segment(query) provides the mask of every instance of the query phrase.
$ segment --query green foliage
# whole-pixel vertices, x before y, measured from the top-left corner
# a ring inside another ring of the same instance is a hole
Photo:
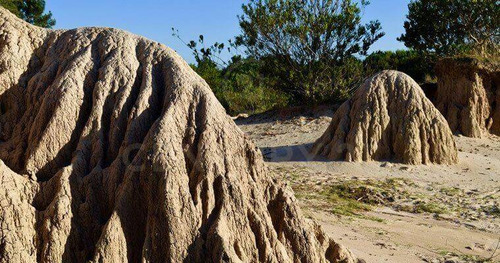
[[[217,97],[219,98],[225,89],[225,85],[227,85],[226,81],[223,76],[222,72],[215,63],[210,60],[204,60],[196,64],[191,66],[208,84]]]
[[[194,70],[205,80],[228,113],[234,115],[241,113],[254,114],[264,112],[276,108],[285,107],[289,102],[289,96],[283,92],[275,89],[271,84],[270,79],[263,77],[262,70],[263,72],[262,62],[251,57],[243,58],[237,55],[233,56],[231,61],[227,62],[220,58],[220,55],[226,48],[223,43],[215,43],[207,47],[205,45],[204,36],[200,35],[198,41],[193,40],[188,42],[183,41],[176,29],[172,28],[172,35],[176,37],[191,49],[197,65],[191,65]],[[230,53],[232,48],[237,51],[237,48],[230,40],[227,49]]]
[[[433,77],[434,58],[432,54],[416,51],[376,52],[362,59],[372,44],[384,35],[378,21],[361,24],[361,9],[369,3],[365,1],[335,0],[251,0],[243,6],[243,15],[239,17],[242,34],[227,44],[217,42],[206,47],[203,34],[195,41],[184,42],[174,28],[172,34],[192,50],[197,64],[193,67],[208,83],[217,97],[230,114],[245,113],[256,113],[279,107],[301,104],[317,104],[327,102],[339,102],[347,99],[365,78],[381,70],[392,69],[407,73],[418,82],[422,83]],[[239,47],[244,50],[244,57],[236,55],[228,62],[221,59],[222,52],[239,51]]]
[[[52,17],[52,13],[49,11],[48,13],[44,13],[45,7],[45,0],[0,0],[0,6],[4,7],[22,19],[34,25],[47,28],[51,28],[55,25],[56,21]]]
[[[458,251],[459,252],[451,252],[446,250],[442,250],[437,253],[444,257],[449,258],[457,258],[461,261],[458,262],[477,263],[493,263],[498,261],[494,261],[494,260],[497,256],[496,255],[496,249],[495,251],[489,258],[485,258],[477,255],[470,255],[464,254]],[[459,260],[454,260],[457,261]]]
[[[261,62],[252,58],[243,59],[233,58],[233,61],[225,68],[224,73],[225,77],[229,80],[230,84],[223,97],[228,105],[229,112],[238,113],[244,112],[247,113],[260,113],[272,109],[286,106],[289,101],[289,97],[284,93],[270,87],[267,79],[262,77],[261,70]]]
[[[431,54],[425,54],[421,52],[410,50],[400,50],[396,51],[386,51],[384,52],[380,51],[370,54],[364,61],[364,68],[366,76],[372,75],[383,70],[397,70],[406,73],[419,83],[423,83],[434,77],[435,56]]]
[[[332,73],[333,84],[331,89],[326,89],[330,91],[330,93],[326,93],[326,96],[320,99],[320,101],[324,101],[328,100],[336,102],[342,102],[350,97],[353,91],[361,85],[365,77],[365,73],[363,67],[363,63],[361,60],[354,57],[351,57],[344,60],[343,63],[333,68]]]
[[[212,89],[215,95],[230,114],[246,113],[251,114],[259,113],[280,107],[285,107],[288,103],[288,96],[267,86],[265,80],[261,79],[259,72],[259,62],[251,59],[236,59],[229,64],[226,68],[220,69],[216,63],[209,59],[199,60],[198,65],[192,65],[193,69],[207,82]]]
[[[341,101],[347,99],[364,77],[363,62],[358,58],[365,55],[372,44],[384,35],[378,21],[373,21],[367,24],[361,24],[361,9],[369,3],[365,1],[336,0],[251,0],[243,6],[243,15],[239,17],[242,34],[228,44],[216,43],[207,47],[202,35],[195,41],[184,42],[174,28],[172,34],[192,50],[196,63],[193,67],[209,84],[220,101],[231,114],[240,113],[255,113],[292,104],[316,104],[328,101]],[[237,51],[244,48],[244,58],[237,54],[228,63],[219,57],[223,51]]]
[[[440,214],[444,214],[448,212],[446,208],[442,205],[438,203],[429,201],[425,202],[421,201],[423,202],[417,202],[413,208],[413,213],[428,213],[440,215]]]
[[[482,55],[486,55],[490,52],[498,53],[498,43],[500,43],[500,6],[497,0],[413,0],[409,5],[409,13],[406,21],[404,25],[405,33],[398,39],[404,42],[406,46],[417,50],[429,52],[434,52],[439,55],[454,55],[474,50]]]
[[[291,95],[296,101],[315,103],[323,101],[340,99],[336,94],[346,94],[351,87],[344,87],[350,80],[337,79],[339,75],[353,69],[353,57],[360,55],[365,55],[372,44],[384,35],[380,32],[381,28],[379,21],[373,21],[365,25],[361,24],[361,7],[367,5],[367,1],[362,1],[361,5],[350,0],[252,0],[247,4],[243,4],[243,15],[239,17],[242,34],[236,38],[235,44],[245,46],[248,55],[263,62],[265,77],[272,79],[276,89],[281,90]],[[345,63],[352,63],[345,69],[340,69]]]
[[[365,180],[349,180],[333,184],[329,189],[329,193],[332,193],[342,198],[354,200],[371,205],[387,205],[393,202],[402,195],[407,195],[405,191],[399,190],[404,186],[410,184],[404,179],[396,178],[394,179],[387,179],[383,181]]]
[[[242,113],[247,113],[252,114],[261,113],[272,109],[285,107],[288,103],[288,97],[283,93],[270,88],[266,88],[265,86],[255,86],[249,85],[238,91],[231,90],[225,93],[223,97],[228,106],[229,112],[233,114]]]
[[[17,3],[20,1],[12,0],[0,0],[0,6],[4,7],[5,8],[17,16],[20,16],[20,14]]]
[[[448,196],[456,196],[462,193],[463,192],[460,188],[454,187],[444,187],[440,189],[440,193],[444,194]]]
[[[331,211],[333,214],[347,216],[361,216],[363,212],[371,211],[372,207],[371,206],[353,199],[347,198],[344,197],[335,192],[322,192],[321,194],[325,197],[328,202],[331,203]]]
[[[348,180],[334,183],[321,192],[320,195],[330,203],[332,209],[331,211],[335,214],[349,216],[355,216],[377,221],[381,222],[381,219],[367,216],[362,216],[362,213],[373,209],[373,206],[384,205],[390,205],[398,199],[409,194],[401,188],[409,184],[405,179],[397,178],[382,181],[366,180]]]

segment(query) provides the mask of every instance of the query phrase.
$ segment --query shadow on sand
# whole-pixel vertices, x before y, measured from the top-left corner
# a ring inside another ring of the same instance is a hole
[[[308,143],[309,144],[288,145],[273,147],[261,147],[260,149],[264,157],[267,162],[298,162],[321,161],[327,161],[327,158],[311,155],[310,151],[313,145],[312,143]]]

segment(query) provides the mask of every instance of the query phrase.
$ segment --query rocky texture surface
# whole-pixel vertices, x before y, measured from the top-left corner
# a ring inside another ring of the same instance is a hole
[[[346,262],[357,262],[350,252],[328,238],[320,228],[303,218],[291,191],[270,176],[259,152],[229,118],[208,87],[174,51],[160,44],[115,29],[89,28],[64,31],[49,31],[26,24],[0,7],[0,204],[0,262]]]
[[[482,137],[488,133],[500,135],[500,63],[488,62],[481,62],[475,59],[464,59],[444,59],[439,62],[436,67],[436,71],[438,79],[438,87],[436,99],[436,105],[446,118],[453,132],[457,132],[469,137]]]
[[[343,104],[336,112],[329,127],[322,137],[317,140],[313,146],[312,154],[321,155],[334,160],[359,161],[384,160],[392,160],[408,164],[451,164],[457,162],[457,151],[452,134],[445,119],[427,98],[422,90],[415,81],[405,74],[397,71],[383,71],[368,79],[364,83],[355,93],[352,98]]]

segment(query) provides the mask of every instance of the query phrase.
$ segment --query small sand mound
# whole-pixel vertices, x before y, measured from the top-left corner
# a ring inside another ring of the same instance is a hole
[[[500,135],[500,63],[496,62],[482,62],[475,59],[444,59],[439,62],[436,67],[436,71],[438,79],[438,86],[436,100],[437,107],[446,118],[453,132],[457,132],[469,137],[474,137],[481,138],[489,133]]]
[[[89,28],[61,31],[46,30],[26,24],[0,7],[0,235],[0,262],[357,262],[350,252],[328,238],[320,228],[303,217],[292,192],[274,179],[265,167],[261,154],[229,118],[204,81],[172,50],[160,44],[115,29]]]
[[[419,85],[406,74],[395,71],[383,71],[368,79],[364,83],[355,93],[352,98],[343,104],[334,115],[330,126],[321,138],[316,141],[312,149],[313,154],[324,156],[330,159],[352,161],[391,160],[407,164],[451,164],[457,162],[457,151],[452,134],[445,119],[427,98]]]

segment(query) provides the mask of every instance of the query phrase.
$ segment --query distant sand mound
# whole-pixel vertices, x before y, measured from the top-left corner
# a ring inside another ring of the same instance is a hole
[[[445,119],[427,98],[418,84],[407,75],[396,71],[383,71],[368,79],[364,83],[355,93],[352,98],[343,104],[334,115],[331,123],[324,135],[315,142],[312,150],[313,154],[324,156],[330,159],[352,161],[391,160],[408,164],[451,164],[457,162],[457,151],[452,134]]]
[[[328,238],[320,228],[303,217],[292,192],[272,178],[265,166],[260,153],[229,118],[204,81],[172,50],[160,44],[115,29],[95,28],[55,31],[32,27],[0,8],[0,213],[0,262],[358,262],[349,252]]]
[[[436,104],[438,108],[447,119],[453,132],[457,132],[469,137],[482,137],[490,133],[500,135],[500,63],[496,62],[481,62],[475,59],[444,59],[439,62],[436,67],[436,71],[438,79],[438,86],[436,98]]]

